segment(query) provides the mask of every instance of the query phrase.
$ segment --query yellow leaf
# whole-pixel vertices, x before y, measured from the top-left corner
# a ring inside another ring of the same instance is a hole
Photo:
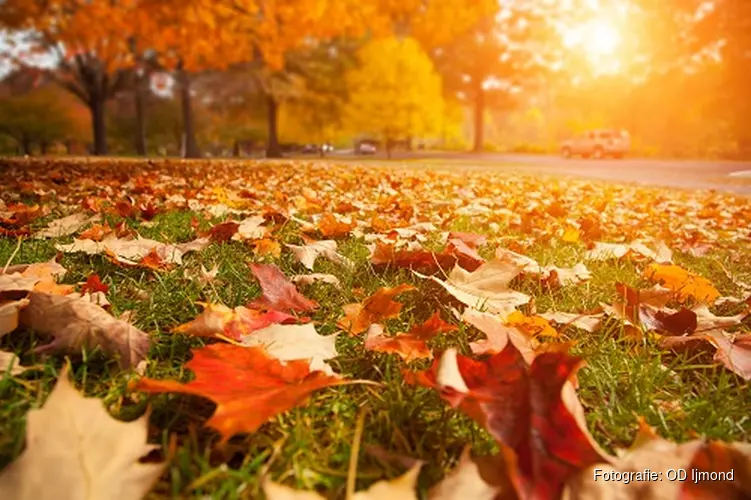
[[[709,280],[675,265],[652,264],[645,269],[645,277],[652,280],[661,282],[668,288],[675,292],[680,300],[684,301],[690,297],[693,297],[699,301],[708,303],[712,303],[721,295]]]

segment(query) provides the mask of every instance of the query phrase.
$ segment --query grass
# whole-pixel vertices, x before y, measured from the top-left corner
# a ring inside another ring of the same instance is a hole
[[[268,471],[276,480],[300,489],[315,489],[343,497],[358,414],[365,411],[363,443],[427,461],[419,482],[422,491],[439,480],[455,463],[463,448],[469,443],[477,453],[490,453],[496,448],[488,434],[462,414],[447,407],[434,391],[405,385],[401,374],[404,364],[395,356],[363,351],[362,339],[340,334],[336,347],[341,355],[330,364],[346,378],[382,381],[384,388],[356,385],[325,389],[314,393],[309,403],[278,416],[253,435],[236,435],[224,451],[214,448],[218,436],[201,425],[213,410],[212,402],[180,394],[148,397],[126,390],[132,374],[119,371],[116,364],[98,353],[88,353],[73,362],[72,378],[86,396],[99,398],[116,419],[133,420],[151,408],[149,441],[161,445],[170,458],[166,472],[147,498],[183,497],[233,499],[255,498],[260,495],[259,475]],[[638,344],[623,339],[619,323],[610,321],[596,334],[567,329],[564,335],[575,342],[572,353],[583,357],[588,364],[579,374],[579,396],[586,410],[589,429],[600,444],[610,451],[630,445],[637,429],[637,416],[643,416],[663,437],[682,442],[698,434],[722,440],[748,440],[751,436],[751,391],[741,378],[706,359],[662,352],[651,337]],[[259,259],[247,244],[234,242],[210,245],[205,251],[187,256],[185,266],[163,273],[118,267],[99,256],[63,254],[59,262],[69,270],[64,282],[75,283],[96,272],[108,286],[113,315],[134,310],[134,325],[154,336],[146,376],[187,380],[190,376],[183,366],[190,357],[190,349],[205,344],[204,340],[171,334],[170,329],[195,318],[200,311],[197,301],[220,302],[229,306],[243,305],[261,294],[246,264]],[[351,238],[340,242],[340,251],[356,263],[355,270],[343,269],[320,258],[315,271],[335,273],[343,283],[341,292],[323,283],[300,288],[304,295],[322,304],[312,317],[320,334],[333,334],[345,304],[359,301],[357,289],[366,297],[382,287],[412,282],[420,292],[404,294],[397,299],[405,305],[399,318],[387,322],[388,331],[403,331],[440,309],[443,319],[452,318],[450,309],[455,303],[439,288],[399,269],[376,273],[368,263],[366,242]],[[42,405],[66,360],[62,357],[39,358],[30,351],[43,343],[30,332],[18,331],[1,338],[0,348],[20,353],[23,365],[39,364],[43,369],[0,381],[0,468],[11,462],[23,450],[26,413]],[[549,291],[527,277],[515,287],[534,296],[538,311],[585,311],[615,299],[615,282],[646,286],[635,264],[627,260],[587,263],[594,278],[585,284]],[[715,250],[700,259],[677,252],[677,263],[710,279],[725,296],[739,292],[724,271],[729,268],[738,279],[751,277],[748,249],[735,246]],[[194,238],[191,220],[202,214],[188,210],[174,210],[159,214],[150,228],[130,220],[142,236],[179,243]],[[536,240],[524,253],[544,264],[569,265],[582,261],[585,250],[583,243],[564,244]],[[380,478],[398,476],[404,470],[361,451],[357,472],[357,488],[365,488]],[[56,255],[55,244],[73,241],[69,238],[23,241],[12,263],[47,261]],[[469,354],[468,343],[481,335],[463,324],[458,331],[435,341],[435,348],[454,346]],[[464,216],[450,221],[447,229],[493,234],[487,222]],[[185,272],[219,265],[218,280],[205,288],[185,276]],[[305,271],[287,252],[280,259],[264,258],[278,265],[288,277]],[[0,265],[7,263],[18,246],[15,239],[0,238]],[[512,241],[530,236],[502,223],[494,233]],[[299,242],[299,232],[288,226],[275,236],[282,242]],[[37,229],[58,215],[52,202],[53,214],[33,224]]]

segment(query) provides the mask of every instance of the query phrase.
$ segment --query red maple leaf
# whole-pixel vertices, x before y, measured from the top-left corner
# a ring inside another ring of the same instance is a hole
[[[403,284],[395,287],[384,287],[379,289],[371,296],[367,298],[361,303],[348,304],[343,307],[345,315],[336,325],[352,335],[354,335],[364,332],[373,324],[386,319],[396,318],[399,314],[402,308],[402,304],[393,300],[394,297],[404,292],[416,290],[416,288],[407,284]]]
[[[595,449],[589,439],[563,401],[562,392],[564,385],[582,365],[582,360],[561,352],[548,352],[538,355],[529,367],[513,344],[509,343],[503,351],[483,361],[477,361],[461,355],[457,356],[458,369],[469,391],[462,392],[450,387],[439,387],[437,380],[439,361],[435,361],[430,369],[424,372],[405,374],[408,382],[441,390],[441,397],[481,424],[498,442],[515,456],[516,464],[511,476],[520,499],[536,499],[558,498],[566,481],[581,469],[605,460]]]
[[[257,278],[262,289],[262,298],[253,302],[248,306],[263,309],[274,309],[280,311],[291,311],[298,312],[311,311],[318,308],[318,303],[307,298],[300,294],[294,285],[288,280],[277,266],[270,264],[262,264],[250,263],[250,268],[255,277]]]
[[[93,274],[88,277],[86,282],[81,286],[81,293],[93,293],[98,292],[107,293],[109,289],[108,285],[102,283],[98,275],[99,274]]]
[[[185,366],[195,373],[195,379],[185,384],[172,380],[158,380],[143,378],[133,384],[132,389],[152,393],[176,392],[200,396],[211,400],[217,404],[217,408],[206,424],[221,433],[223,443],[235,434],[243,432],[253,433],[263,424],[279,414],[304,403],[310,394],[318,389],[343,383],[342,379],[328,375],[321,371],[310,372],[308,359],[288,361],[284,364],[268,355],[263,347],[242,347],[229,344],[214,344],[201,348],[192,350],[193,357]]]

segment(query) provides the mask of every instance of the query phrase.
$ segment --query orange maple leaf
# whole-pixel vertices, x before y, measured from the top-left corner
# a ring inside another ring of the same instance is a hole
[[[355,303],[344,306],[345,315],[336,325],[353,335],[359,334],[367,330],[371,325],[384,319],[396,318],[401,310],[402,304],[391,300],[397,295],[407,291],[417,290],[411,285],[403,284],[398,286],[389,288],[389,287],[380,288],[375,294],[367,298],[361,303]]]
[[[91,293],[100,292],[105,293],[109,290],[109,286],[101,282],[98,274],[93,274],[88,277],[86,282],[81,286],[81,293]]]
[[[327,375],[322,371],[309,372],[309,360],[295,360],[283,363],[269,356],[263,347],[242,347],[229,344],[214,344],[205,347],[192,350],[193,357],[185,366],[195,373],[195,379],[185,384],[172,380],[139,379],[130,387],[135,390],[151,393],[176,392],[200,396],[211,400],[217,404],[217,408],[206,424],[219,432],[222,437],[221,443],[225,443],[231,436],[241,432],[253,433],[263,424],[279,414],[304,403],[314,390],[345,383],[342,378]]]
[[[336,219],[332,214],[325,214],[318,223],[318,228],[322,235],[327,238],[333,238],[346,237],[352,229],[356,228],[356,223],[353,219],[349,224]]]
[[[266,309],[275,309],[281,311],[286,311],[290,310],[296,312],[311,311],[319,307],[318,303],[305,297],[299,293],[294,284],[287,279],[278,267],[270,264],[259,264],[251,263],[249,265],[252,272],[258,280],[262,290],[262,297],[248,305],[252,307]]]
[[[646,268],[644,273],[646,278],[662,282],[668,288],[675,292],[680,300],[684,301],[690,297],[694,297],[698,301],[705,302],[711,304],[720,296],[719,292],[710,281],[703,277],[683,269],[676,265],[651,264]]]
[[[379,325],[371,325],[364,345],[366,349],[381,352],[398,354],[406,363],[418,359],[428,359],[432,357],[427,341],[442,333],[458,330],[457,326],[443,321],[438,310],[427,320],[421,324],[413,326],[409,333],[400,333],[392,337],[383,335],[383,328]]]

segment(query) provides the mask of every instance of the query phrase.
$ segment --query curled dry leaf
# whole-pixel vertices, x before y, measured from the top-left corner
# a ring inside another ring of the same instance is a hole
[[[270,264],[261,264],[251,263],[249,266],[253,274],[257,279],[262,289],[262,297],[250,305],[255,307],[277,309],[275,310],[286,311],[302,312],[315,310],[319,306],[317,302],[308,299],[299,293],[296,288],[284,275],[278,267]]]
[[[90,217],[83,213],[78,213],[50,222],[46,228],[34,234],[34,238],[38,239],[55,238],[72,235],[87,225],[99,222],[101,216],[97,215]]]
[[[52,342],[37,349],[38,353],[55,352],[62,352],[78,355],[82,349],[92,350],[99,347],[107,354],[117,356],[120,364],[124,369],[135,366],[147,356],[150,343],[148,335],[126,322],[113,317],[100,306],[83,297],[73,295],[69,296],[53,295],[34,291],[28,295],[29,305],[20,313],[20,324],[44,336],[55,337]]]
[[[535,350],[539,347],[539,343],[528,333],[513,326],[506,324],[501,316],[468,308],[460,318],[465,322],[473,326],[486,335],[487,339],[470,343],[470,348],[474,354],[495,354],[503,351],[510,341],[519,351],[527,362],[531,363],[535,355]]]
[[[313,270],[316,259],[321,256],[337,264],[350,268],[354,268],[354,263],[337,252],[337,243],[333,240],[324,240],[320,241],[314,241],[301,246],[289,244],[286,245],[292,252],[296,259],[308,269]]]
[[[146,443],[148,423],[148,415],[128,423],[115,420],[109,415],[99,399],[83,397],[68,381],[68,370],[64,369],[42,408],[29,410],[26,428],[26,448],[14,462],[0,473],[0,490],[5,498],[16,500],[32,500],[51,499],[68,500],[117,498],[124,500],[141,500],[161,475],[165,464],[140,463],[140,459],[156,448]]]
[[[242,241],[251,240],[260,240],[265,238],[268,233],[268,229],[263,226],[265,219],[263,216],[258,215],[245,218],[237,224],[234,232],[231,236],[232,240]]]
[[[195,379],[185,384],[170,380],[140,379],[133,384],[133,389],[151,393],[175,392],[196,395],[212,400],[217,404],[216,410],[206,424],[221,433],[223,443],[235,434],[243,432],[251,433],[276,415],[304,403],[312,392],[318,389],[343,383],[343,380],[320,371],[310,372],[308,360],[297,360],[284,363],[271,357],[263,347],[244,347],[227,344],[213,344],[202,348],[192,350],[193,358],[184,366],[195,373]]]
[[[352,335],[356,335],[366,331],[372,324],[387,319],[396,318],[399,314],[403,305],[391,299],[402,293],[415,290],[415,287],[405,284],[394,287],[387,287],[381,288],[374,294],[366,299],[361,303],[356,303],[347,305],[343,307],[345,315],[336,325]]]
[[[495,259],[484,264],[474,272],[467,271],[457,265],[445,281],[433,276],[426,276],[415,272],[416,275],[422,278],[429,279],[440,285],[455,298],[467,306],[480,309],[484,307],[491,312],[505,314],[512,312],[517,306],[523,305],[529,302],[530,297],[509,287],[510,282],[524,269],[516,263],[504,260]]]
[[[334,375],[333,369],[324,361],[338,356],[335,345],[337,334],[323,336],[318,334],[313,324],[295,325],[288,325],[274,324],[241,336],[240,342],[246,346],[264,346],[268,354],[272,357],[282,361],[301,360],[308,360],[310,371],[320,370],[330,375]]]

